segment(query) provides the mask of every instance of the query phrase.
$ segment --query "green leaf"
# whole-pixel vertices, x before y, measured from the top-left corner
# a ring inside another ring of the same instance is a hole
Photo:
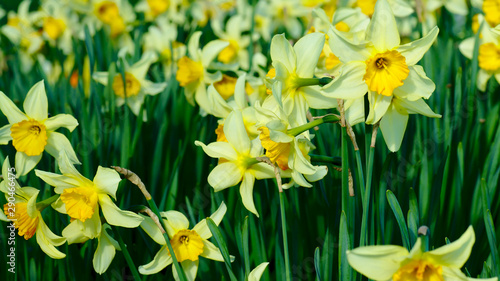
[[[230,276],[230,280],[235,281],[237,281],[237,279],[232,271],[230,255],[229,254],[225,240],[220,230],[213,220],[209,217],[206,218],[206,219],[208,226],[216,241],[217,245],[221,252],[229,275]]]
[[[404,216],[399,203],[392,191],[388,190],[387,189],[386,195],[390,206],[395,216],[399,226],[403,242],[403,246],[407,248],[408,250],[412,249],[410,247],[408,231],[404,217]]]

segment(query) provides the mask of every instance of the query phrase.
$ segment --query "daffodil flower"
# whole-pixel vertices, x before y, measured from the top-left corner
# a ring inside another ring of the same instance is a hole
[[[36,240],[43,252],[54,259],[63,259],[66,255],[58,250],[55,246],[59,246],[65,243],[66,239],[53,233],[44,222],[41,211],[50,204],[37,204],[37,197],[39,193],[38,189],[31,187],[20,187],[19,183],[12,177],[13,173],[8,173],[12,170],[7,156],[2,166],[2,174],[4,179],[0,184],[0,191],[4,192],[8,203],[4,204],[3,210],[8,220],[13,222],[16,229],[18,229],[18,234],[27,240],[36,234]],[[9,198],[12,198],[13,193],[14,202],[10,201]]]
[[[255,179],[273,178],[275,175],[272,167],[267,164],[257,161],[256,158],[262,156],[262,147],[258,138],[250,140],[244,125],[241,112],[237,111],[233,111],[226,119],[223,130],[228,142],[214,142],[206,145],[198,141],[195,144],[202,147],[206,154],[213,158],[219,158],[219,163],[208,176],[208,182],[214,189],[217,192],[235,185],[241,182],[240,189],[240,193],[244,206],[258,217],[258,213],[255,207],[253,197],[253,190]]]
[[[220,52],[223,49],[227,47],[230,43],[219,40],[214,40],[208,43],[203,49],[199,49],[199,41],[202,34],[200,30],[192,35],[188,43],[188,52],[189,56],[182,57],[177,63],[178,68],[176,75],[176,79],[183,88],[184,86],[184,92],[188,101],[194,106],[194,100],[206,112],[210,112],[207,99],[207,84],[211,84],[222,79],[222,74],[218,71],[214,73],[207,72],[207,69],[211,63]]]
[[[469,257],[475,240],[474,230],[470,225],[465,233],[457,240],[449,244],[427,252],[422,252],[422,241],[419,237],[410,252],[404,247],[392,245],[376,246],[369,246],[357,248],[351,251],[347,251],[347,256],[349,264],[356,270],[372,280],[380,281],[431,280],[454,281],[463,281],[482,280],[497,281],[497,277],[486,279],[482,279],[468,278],[460,269],[465,263]]]
[[[171,0],[141,0],[136,4],[135,9],[136,11],[140,12],[144,12],[146,20],[151,21],[155,19],[160,15],[164,13],[169,9],[170,1]]]
[[[163,91],[167,85],[165,82],[161,83],[154,83],[146,79],[147,73],[151,64],[157,60],[157,55],[152,52],[145,52],[142,56],[140,60],[131,66],[130,67],[124,59],[125,83],[121,73],[116,74],[111,85],[116,96],[116,105],[121,106],[126,103],[135,115],[139,116],[146,95],[156,95]],[[94,80],[106,86],[108,83],[108,72],[96,72],[93,76]],[[147,116],[144,111],[143,118],[145,121]]]
[[[142,217],[130,211],[125,211],[116,206],[111,199],[110,196],[116,200],[116,193],[118,185],[121,180],[119,175],[115,170],[99,166],[93,181],[86,178],[80,174],[63,154],[59,167],[62,175],[38,170],[35,170],[37,176],[50,185],[55,187],[55,192],[61,195],[58,201],[56,201],[54,207],[57,211],[68,214],[73,220],[72,224],[84,232],[85,236],[92,239],[100,235],[101,229],[101,222],[99,212],[101,208],[105,219],[111,225],[133,228],[137,227],[142,220]]]
[[[160,212],[167,229],[166,230],[168,235],[177,260],[181,265],[189,281],[195,280],[197,273],[200,256],[206,258],[218,261],[224,261],[220,250],[212,243],[207,240],[213,236],[207,224],[206,219],[202,220],[191,229],[189,229],[189,221],[183,214],[177,211]],[[154,274],[160,271],[173,262],[164,238],[155,222],[149,217],[144,217],[144,221],[139,225],[154,241],[162,246],[151,262],[145,265],[139,266],[139,272],[145,275]],[[210,217],[216,225],[219,225],[227,210],[226,205],[222,202],[217,211],[213,213]],[[176,281],[180,280],[174,266],[173,269],[173,275]]]
[[[41,159],[44,151],[46,151],[55,158],[58,159],[60,154],[66,154],[72,163],[76,164],[80,163],[68,139],[62,134],[54,131],[63,126],[72,132],[79,123],[73,116],[66,114],[61,114],[48,118],[48,103],[43,80],[33,86],[29,91],[25,99],[23,106],[26,113],[21,112],[15,104],[2,92],[0,92],[0,109],[7,118],[10,123],[0,128],[0,144],[7,144],[11,139],[13,145],[17,152],[15,158],[15,164],[17,175],[22,176],[26,174],[34,168]]]
[[[306,115],[306,111],[310,108],[321,109],[330,108],[334,108],[336,104],[336,100],[325,96],[320,92],[319,83],[312,78],[325,42],[325,35],[321,33],[311,33],[301,38],[293,47],[286,39],[284,35],[275,35],[272,40],[271,45],[271,53],[272,63],[276,71],[276,75],[271,83],[282,82],[281,92],[273,92],[278,102],[282,104],[286,114],[291,117],[293,126],[303,125],[307,122]]]
[[[221,50],[217,57],[218,61],[224,64],[232,64],[234,65],[233,69],[237,69],[238,65],[241,69],[248,69],[249,65],[248,45],[250,44],[250,36],[241,34],[245,31],[249,29],[249,22],[243,15],[237,14],[229,19],[226,24],[226,28],[225,32],[221,26],[221,21],[214,21],[212,25],[213,30],[217,37],[224,41],[229,42],[228,46]]]
[[[400,45],[400,39],[394,16],[387,0],[378,0],[375,7],[375,11],[366,32],[366,41],[357,44],[349,41],[346,37],[334,28],[329,31],[329,42],[333,52],[344,64],[339,77],[323,88],[324,94],[330,97],[350,100],[361,99],[368,91],[368,98],[370,105],[370,111],[365,123],[374,124],[381,120],[380,127],[386,143],[389,149],[394,152],[399,150],[405,132],[409,114],[419,113],[429,117],[439,118],[440,114],[435,114],[423,100],[429,98],[435,88],[434,84],[426,75],[422,67],[416,64],[430,47],[437,37],[439,28],[435,27],[423,38],[404,45]],[[358,103],[352,103],[361,108],[363,104],[362,100]]]
[[[482,91],[486,90],[487,83],[493,75],[497,81],[500,81],[500,28],[493,29],[489,26],[488,22],[484,22],[484,18],[480,15],[478,18],[478,24],[482,23],[482,27],[479,31],[480,35],[478,43],[479,45],[478,54],[479,70],[477,76],[477,88]],[[474,46],[476,41],[474,37],[470,37],[460,43],[459,48],[463,55],[471,60],[473,57]]]

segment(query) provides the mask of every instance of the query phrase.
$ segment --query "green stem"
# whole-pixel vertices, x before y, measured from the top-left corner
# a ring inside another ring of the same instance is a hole
[[[40,211],[44,210],[47,207],[56,201],[60,196],[60,194],[56,194],[49,198],[44,200],[37,203],[36,204],[36,208]]]
[[[372,178],[373,164],[374,154],[375,148],[371,146],[370,148],[368,161],[367,166],[367,176],[366,174],[367,179],[365,187],[365,192],[363,200],[363,205],[362,220],[361,227],[360,248],[366,244],[367,235],[368,235],[367,231],[367,227],[368,213],[370,207],[371,187]]]
[[[328,163],[332,164],[336,166],[341,166],[342,159],[340,158],[342,157],[335,156],[331,157],[331,156],[318,155],[314,154],[309,154],[309,155],[311,158],[311,162],[317,162]]]
[[[296,136],[302,133],[303,132],[325,123],[332,123],[339,122],[340,120],[339,116],[333,115],[325,115],[327,116],[313,120],[313,121],[297,127],[287,130],[287,134],[294,136]]]
[[[286,269],[286,281],[290,281],[291,279],[290,272],[290,265],[288,249],[288,245],[286,229],[286,218],[284,204],[284,197],[283,192],[279,192],[280,206],[281,215],[282,229],[284,248],[285,267]]]
[[[135,265],[128,251],[127,247],[122,238],[121,235],[117,229],[116,232],[113,228],[113,232],[115,233],[122,252],[127,263],[131,271],[134,278],[134,280],[141,280],[141,278],[136,266]]]

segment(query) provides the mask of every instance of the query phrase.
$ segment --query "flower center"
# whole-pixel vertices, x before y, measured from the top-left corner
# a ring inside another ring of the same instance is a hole
[[[167,10],[169,6],[169,0],[147,0],[147,2],[150,8],[152,13],[155,17],[161,14]]]
[[[120,17],[119,13],[119,9],[115,2],[109,1],[104,1],[96,5],[95,12],[96,16],[104,23],[108,24],[112,24],[116,19]]]
[[[32,218],[28,215],[27,208],[27,202],[22,202],[20,203],[16,203],[14,208],[9,208],[8,204],[4,204],[4,212],[6,216],[10,219],[14,221],[14,227],[18,229],[18,235],[23,236],[27,240],[35,234],[38,223],[39,217]]]
[[[91,218],[97,205],[98,199],[98,195],[96,191],[93,187],[77,187],[73,188],[69,188],[65,189],[61,195],[60,198],[65,205],[67,213],[71,218],[77,219],[83,222],[87,219]]]
[[[485,18],[488,23],[492,26],[494,27],[500,24],[500,0],[484,0],[483,3],[482,9],[485,14]]]
[[[141,86],[140,82],[131,74],[127,72],[125,74],[125,85],[124,87],[123,79],[121,74],[117,74],[114,78],[112,87],[116,95],[120,97],[125,98],[125,96],[129,97],[138,95],[139,91],[140,93]]]
[[[56,19],[52,17],[46,17],[44,21],[43,28],[47,35],[51,38],[55,40],[60,37],[66,28],[66,26],[63,20],[61,19]]]
[[[198,260],[199,255],[203,253],[204,247],[203,241],[196,231],[186,229],[178,231],[170,241],[176,257],[179,262],[186,260],[194,261]]]
[[[201,63],[196,62],[192,60],[186,56],[185,56],[178,60],[178,69],[176,75],[176,80],[180,82],[180,86],[184,87],[193,82],[198,81],[202,77],[203,73],[203,67]]]
[[[383,53],[377,53],[366,61],[366,72],[363,78],[371,91],[374,91],[382,95],[391,96],[394,89],[404,84],[403,81],[409,76],[409,71],[405,57],[401,55],[397,50],[393,50],[391,51],[387,51]]]
[[[370,17],[373,15],[375,6],[377,0],[357,0],[356,6],[359,7],[364,14]]]
[[[442,274],[442,270],[441,266],[435,266],[427,261],[423,260],[414,260],[409,263],[403,266],[393,275],[392,280],[395,281],[444,281]]]
[[[500,48],[499,48],[493,43],[487,43],[480,45],[478,58],[479,62],[480,69],[481,68],[487,71],[495,71],[499,69],[500,67]]]
[[[239,47],[239,46],[236,40],[228,40],[229,44],[228,46],[221,51],[218,55],[218,60],[223,63],[229,63],[236,57]]]
[[[345,22],[341,21],[339,22],[335,25],[335,27],[336,29],[343,32],[349,32],[350,30],[350,28]]]
[[[45,147],[47,143],[47,139],[46,128],[44,124],[37,121],[33,119],[25,120],[18,123],[12,125],[11,130],[11,136],[13,139],[13,145],[17,151],[22,152],[29,156],[35,156],[39,155],[43,152]]]
[[[215,89],[216,89],[221,96],[226,100],[233,96],[234,94],[237,78],[232,77],[224,74],[222,80],[215,83],[214,84]]]
[[[276,163],[280,169],[285,170],[289,169],[288,164],[288,159],[290,152],[291,147],[290,143],[276,143],[270,139],[270,130],[266,127],[260,127],[261,134],[259,136],[262,145],[266,150],[265,155],[270,159],[272,163]]]

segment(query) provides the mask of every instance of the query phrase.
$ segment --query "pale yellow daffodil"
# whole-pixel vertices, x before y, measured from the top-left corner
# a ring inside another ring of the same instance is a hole
[[[466,281],[479,280],[498,281],[497,277],[486,279],[481,279],[469,278],[460,270],[468,259],[475,241],[474,229],[470,226],[462,236],[457,240],[451,243],[427,252],[422,252],[422,239],[418,238],[410,253],[405,247],[390,245],[360,247],[347,252],[348,263],[356,270],[372,280],[381,281],[431,280],[442,281]]]
[[[8,202],[3,207],[3,213],[5,213],[7,221],[11,221],[15,228],[18,229],[18,234],[28,240],[35,234],[36,240],[43,252],[54,259],[63,259],[66,255],[58,250],[55,246],[60,246],[66,242],[66,238],[57,235],[52,232],[42,218],[41,211],[49,205],[43,204],[37,204],[37,198],[40,190],[32,187],[23,187],[21,188],[14,175],[15,171],[11,167],[7,156],[2,166],[2,174],[4,179],[0,184],[0,190],[4,193]],[[14,198],[13,202],[10,198]]]
[[[269,263],[270,262],[265,262],[260,264],[250,272],[248,277],[248,281],[258,281],[260,280],[262,275],[267,267]]]
[[[207,240],[213,236],[207,224],[206,219],[202,220],[191,229],[189,229],[189,221],[183,214],[177,211],[160,212],[161,214],[176,258],[182,267],[188,281],[192,281],[196,278],[200,256],[206,258],[218,261],[224,261],[223,257],[219,249],[212,243]],[[165,240],[156,223],[149,217],[143,216],[144,220],[140,226],[154,241],[162,246],[151,262],[145,265],[139,266],[139,272],[145,275],[154,274],[160,271],[173,262]],[[226,206],[223,201],[219,207],[210,217],[216,225],[220,224],[227,210]],[[176,281],[180,280],[174,266],[173,269],[173,276]]]
[[[408,119],[408,115],[418,113],[430,117],[439,118],[440,114],[435,114],[423,100],[429,98],[435,88],[434,84],[426,75],[422,67],[416,64],[430,47],[437,37],[439,28],[435,27],[423,38],[404,45],[400,45],[400,39],[394,16],[387,0],[378,0],[375,7],[375,11],[366,32],[366,40],[360,43],[353,43],[337,30],[333,26],[329,33],[329,42],[333,52],[344,64],[341,71],[341,75],[323,88],[324,94],[331,97],[352,100],[360,99],[368,92],[368,99],[370,103],[370,111],[365,123],[374,124],[381,120],[380,127],[388,148],[393,152],[398,151],[401,145]],[[361,103],[355,103],[359,108],[364,107],[361,99]],[[346,109],[351,109],[347,105]]]
[[[142,220],[142,217],[130,211],[121,210],[111,199],[111,197],[116,198],[116,193],[118,185],[121,180],[119,174],[114,170],[109,168],[99,167],[93,181],[86,178],[80,174],[63,154],[59,167],[62,175],[38,170],[35,170],[37,176],[50,185],[55,187],[55,192],[61,195],[58,201],[53,204],[57,211],[68,214],[73,220],[70,226],[83,232],[85,236],[91,239],[98,237],[101,232],[101,223],[99,211],[101,209],[107,223],[111,225],[133,228],[137,227]],[[67,237],[67,229],[62,234]]]
[[[7,144],[11,139],[13,145],[17,151],[15,158],[15,165],[18,176],[23,176],[33,169],[41,159],[44,151],[46,151],[58,160],[61,153],[65,153],[72,163],[76,164],[80,163],[68,139],[62,134],[54,131],[63,126],[72,132],[79,123],[73,116],[66,114],[61,114],[48,118],[48,102],[45,90],[44,81],[42,80],[33,86],[29,91],[25,99],[23,106],[26,113],[21,112],[15,104],[2,92],[0,92],[0,109],[7,118],[10,123],[0,128],[0,144]]]
[[[253,199],[253,190],[255,179],[262,179],[275,177],[273,168],[267,164],[257,161],[256,158],[262,156],[263,149],[258,138],[250,140],[244,125],[242,113],[238,111],[233,111],[226,119],[223,130],[228,142],[214,142],[206,145],[198,141],[195,144],[202,147],[206,154],[213,158],[219,158],[219,164],[211,172],[208,177],[208,182],[214,189],[217,192],[236,185],[241,182],[240,189],[240,193],[244,206],[250,211],[258,216]]]

